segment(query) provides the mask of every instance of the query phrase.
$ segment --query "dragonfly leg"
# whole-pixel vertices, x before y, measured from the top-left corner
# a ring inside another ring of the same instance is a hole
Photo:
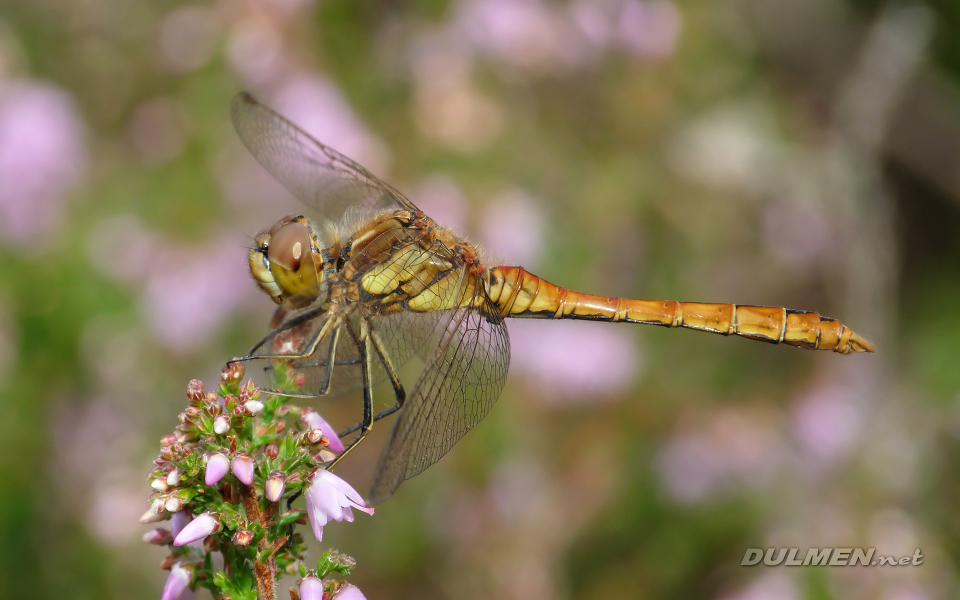
[[[392,407],[374,415],[372,421],[376,422],[396,412],[401,408],[401,404],[398,403]],[[362,423],[358,423],[337,434],[341,438],[356,431],[362,427]]]
[[[405,391],[387,352],[386,352],[382,341],[374,329],[370,328],[368,332],[368,336],[379,360],[387,373],[395,394],[395,405],[373,416],[373,423],[396,412],[402,407],[405,401],[406,397]],[[341,438],[356,431],[362,427],[362,423],[358,423],[338,434]]]
[[[291,359],[306,358],[313,354],[322,339],[328,334],[331,327],[339,321],[332,314],[306,346],[306,351],[296,354],[252,354],[275,336],[275,335],[327,312],[327,307],[321,307],[304,313],[274,329],[258,342],[248,354],[237,359],[241,361],[263,359]]]
[[[370,340],[366,321],[360,320],[361,333],[359,339],[348,322],[344,325],[356,345],[361,361],[361,370],[363,385],[363,419],[359,426],[360,434],[345,448],[343,452],[325,468],[331,470],[354,448],[363,440],[372,428],[373,419],[372,410],[372,382],[370,370],[370,354],[369,350]]]

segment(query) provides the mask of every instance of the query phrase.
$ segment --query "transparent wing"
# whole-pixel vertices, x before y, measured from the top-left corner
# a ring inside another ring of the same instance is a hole
[[[507,373],[510,357],[509,337],[504,323],[478,278],[473,283],[466,279],[465,284],[474,285],[473,300],[481,305],[479,309],[473,304],[464,303],[465,308],[454,309],[441,334],[430,361],[416,382],[401,411],[375,473],[369,501],[376,503],[388,498],[404,480],[413,477],[441,458],[460,438],[486,415],[501,392]]]
[[[233,124],[243,143],[253,155],[274,177],[303,202],[316,209],[326,218],[335,223],[340,221],[345,211],[352,206],[372,208],[399,208],[416,211],[416,206],[391,186],[383,182],[359,164],[317,141],[293,124],[246,93],[241,93],[234,100],[232,106]]]

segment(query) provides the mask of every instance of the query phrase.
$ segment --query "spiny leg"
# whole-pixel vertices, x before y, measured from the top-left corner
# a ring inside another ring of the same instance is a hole
[[[396,412],[403,406],[406,398],[405,391],[393,365],[376,330],[371,327],[368,330],[368,337],[371,341],[373,347],[381,364],[387,373],[395,394],[395,405],[377,414],[373,418],[373,423]],[[358,423],[338,434],[341,438],[354,432],[362,427],[362,423]]]
[[[364,401],[363,412],[363,419],[360,425],[360,433],[325,469],[331,470],[354,448],[363,440],[372,428],[373,419],[372,410],[372,383],[370,369],[369,336],[366,321],[361,318],[360,323],[361,331],[359,339],[348,322],[344,325],[356,345],[361,361],[361,371],[363,386],[363,397]]]
[[[329,329],[340,322],[335,315],[331,315],[306,346],[306,351],[295,354],[261,354],[255,355],[251,354],[276,335],[308,320],[306,317],[315,318],[328,310],[324,308],[310,311],[291,320],[292,324],[286,323],[275,329],[254,346],[253,350],[245,356],[239,358],[240,361],[265,359],[281,359],[292,360],[309,357],[315,352],[320,342],[329,333]]]

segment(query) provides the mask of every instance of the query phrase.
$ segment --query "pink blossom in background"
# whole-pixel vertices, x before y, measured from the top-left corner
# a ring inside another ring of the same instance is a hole
[[[101,272],[126,283],[136,283],[143,279],[165,243],[158,235],[148,229],[139,218],[133,215],[119,215],[106,218],[94,225],[88,238],[87,251],[89,259]]]
[[[511,368],[541,389],[544,397],[552,402],[591,403],[623,391],[639,376],[643,366],[639,352],[630,332],[604,323],[526,319],[510,319],[507,323],[511,335],[512,357]]]
[[[269,14],[271,18],[278,19],[286,19],[295,18],[299,16],[309,7],[315,4],[317,0],[250,0],[249,4],[254,10],[254,12],[259,12]]]
[[[856,445],[863,423],[862,411],[858,405],[856,391],[836,384],[819,387],[801,399],[793,411],[793,429],[802,449],[806,454],[827,462],[832,462],[846,455]]]
[[[250,85],[259,86],[273,81],[285,71],[282,35],[274,23],[256,16],[251,16],[234,25],[230,32],[226,52],[231,68],[243,78]]]
[[[125,468],[112,469],[110,474],[102,474],[98,479],[108,479],[114,483],[101,482],[97,485],[89,487],[91,494],[89,509],[86,516],[86,523],[90,531],[103,541],[113,545],[120,546],[128,544],[143,532],[137,520],[143,511],[144,501],[143,489],[129,483],[136,480],[138,472]]]
[[[573,26],[556,9],[540,0],[464,0],[457,10],[453,25],[456,30],[460,31],[480,50],[511,66],[534,71],[552,71],[580,63],[583,57],[583,45]]]
[[[204,66],[210,59],[219,41],[222,26],[216,12],[207,8],[191,6],[178,9],[163,19],[159,26],[159,55],[166,66],[176,73],[186,73]]]
[[[155,338],[168,348],[175,351],[186,352],[201,346],[224,324],[233,312],[245,304],[257,292],[249,279],[246,251],[235,239],[225,237],[194,249],[170,248],[163,249],[149,268],[141,301],[143,315]]]
[[[620,0],[614,0],[603,2],[596,0],[576,0],[568,5],[571,21],[585,38],[597,47],[607,47],[611,42],[616,24],[616,18],[621,4]]]
[[[773,475],[781,458],[774,429],[763,418],[730,410],[719,415],[706,425],[674,435],[660,450],[656,459],[656,468],[668,493],[677,500],[689,503],[699,501],[731,485],[762,484]]]
[[[37,244],[36,235],[46,236],[55,232],[63,222],[66,197],[82,179],[87,167],[87,155],[84,143],[84,127],[72,97],[66,92],[52,85],[30,81],[0,82],[0,199],[0,239],[16,242],[30,240],[35,243],[22,249],[34,253],[42,251],[42,244]]]
[[[481,241],[489,251],[508,265],[520,265],[530,268],[536,268],[542,249],[542,232],[544,228],[544,219],[539,200],[518,189],[511,189],[495,197],[484,207],[480,227]]]
[[[922,590],[915,587],[915,584],[903,583],[898,585],[890,586],[891,588],[884,591],[882,596],[880,596],[880,600],[933,600],[934,597]],[[909,552],[902,555],[905,556],[912,554]]]
[[[417,185],[411,192],[409,196],[414,203],[429,216],[442,226],[453,229],[459,232],[464,232],[469,211],[469,202],[455,182],[443,175],[431,175]]]
[[[663,59],[673,54],[677,45],[682,23],[681,15],[674,4],[668,0],[623,0],[621,11],[617,21],[617,36],[621,45],[636,56],[649,59]]]
[[[889,508],[878,511],[869,521],[869,544],[878,548],[878,552],[888,555],[906,556],[912,554],[916,548],[921,546],[922,539],[916,520],[909,514],[900,508]]]
[[[719,597],[718,600],[800,600],[802,596],[796,584],[788,573],[781,571],[768,572],[768,571],[749,583],[743,590],[732,594],[725,594]]]
[[[451,35],[424,36],[414,46],[410,54],[411,68],[415,86],[413,107],[415,120],[422,134],[432,140],[459,151],[473,151],[489,143],[500,133],[503,123],[503,112],[495,101],[481,92],[473,81],[473,65],[471,53],[462,47],[464,42]]]
[[[178,101],[170,98],[159,97],[144,102],[136,108],[129,119],[127,137],[136,152],[144,162],[151,164],[162,164],[171,161],[180,155],[185,146],[188,129],[186,110]]]

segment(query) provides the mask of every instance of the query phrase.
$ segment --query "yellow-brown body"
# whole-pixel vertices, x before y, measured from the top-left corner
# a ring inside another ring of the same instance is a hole
[[[303,283],[303,264],[316,265],[315,291],[327,273],[330,302],[366,307],[381,315],[403,310],[426,312],[468,307],[485,311],[484,297],[489,298],[502,317],[597,320],[680,327],[811,349],[828,350],[844,354],[875,351],[873,345],[837,320],[811,312],[775,307],[617,298],[573,291],[549,282],[519,267],[482,267],[474,247],[420,213],[401,210],[374,218],[361,226],[346,241],[324,257],[313,243],[311,247],[318,253],[309,263],[297,264],[296,284],[274,298],[279,302],[312,287]],[[266,289],[284,288],[295,279],[273,264],[273,281],[260,283]],[[292,220],[307,223],[302,216]],[[481,285],[486,294],[476,294]]]

